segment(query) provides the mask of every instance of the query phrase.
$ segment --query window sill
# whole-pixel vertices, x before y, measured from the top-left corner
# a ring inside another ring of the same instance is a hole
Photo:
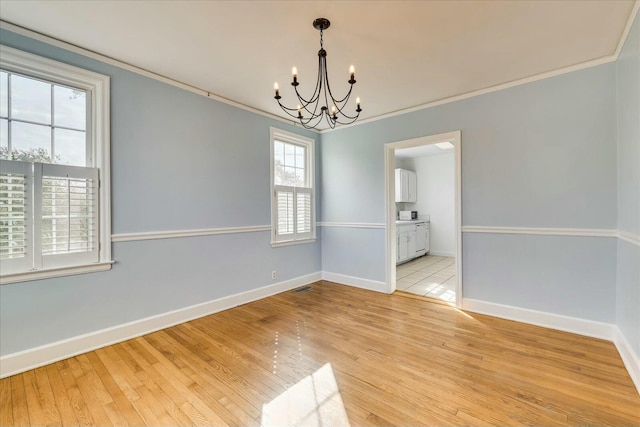
[[[272,242],[271,245],[273,247],[280,247],[296,245],[313,243],[317,241],[317,240],[316,236],[312,238],[300,240],[294,240],[286,241]]]
[[[0,285],[28,281],[38,280],[81,274],[104,271],[110,270],[112,265],[115,261],[108,261],[90,264],[74,266],[70,266],[58,268],[33,271],[4,275],[0,277]]]

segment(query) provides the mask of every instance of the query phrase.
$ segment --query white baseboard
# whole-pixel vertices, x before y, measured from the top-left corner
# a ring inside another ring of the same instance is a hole
[[[613,341],[615,325],[606,323],[533,310],[494,303],[468,298],[463,298],[462,305],[462,309],[468,311],[540,326],[606,340]]]
[[[322,274],[322,280],[330,281],[341,284],[384,293],[390,293],[386,283],[381,281],[376,281],[353,276],[323,271]]]
[[[231,308],[321,280],[322,276],[320,272],[314,273],[244,292],[183,308],[93,332],[22,351],[5,355],[0,358],[0,379],[109,345],[120,342]]]
[[[451,252],[439,251],[430,250],[428,253],[428,255],[436,256],[449,257],[455,257],[455,252]]]
[[[627,370],[640,395],[640,356],[633,350],[623,334],[616,325],[614,328],[614,336],[613,341],[617,348]]]

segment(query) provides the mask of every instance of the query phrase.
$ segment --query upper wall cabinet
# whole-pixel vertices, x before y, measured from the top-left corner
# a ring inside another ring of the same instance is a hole
[[[417,202],[417,181],[416,172],[398,168],[399,169],[395,169],[395,202]]]

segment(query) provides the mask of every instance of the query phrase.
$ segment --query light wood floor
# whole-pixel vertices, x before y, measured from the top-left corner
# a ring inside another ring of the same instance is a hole
[[[278,425],[295,424],[332,426],[344,425],[640,425],[640,399],[613,344],[609,342],[459,311],[449,306],[396,295],[385,295],[320,281],[307,293],[288,292],[1,380],[0,425]]]

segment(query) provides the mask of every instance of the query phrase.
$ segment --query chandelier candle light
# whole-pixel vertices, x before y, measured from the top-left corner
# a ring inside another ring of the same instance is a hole
[[[324,117],[332,130],[338,124],[346,125],[356,121],[361,111],[360,98],[356,97],[356,113],[353,117],[345,113],[344,109],[350,98],[355,81],[355,68],[352,64],[349,69],[350,78],[348,82],[350,85],[348,93],[341,99],[334,98],[329,84],[326,61],[327,52],[323,47],[323,31],[330,27],[330,21],[325,18],[316,18],[313,23],[314,28],[320,31],[320,49],[318,53],[319,62],[316,86],[313,94],[308,100],[302,97],[298,90],[298,72],[296,67],[292,67],[292,82],[298,101],[296,108],[288,108],[281,103],[278,82],[274,84],[275,98],[280,106],[287,114],[296,119],[307,129],[315,128]]]

